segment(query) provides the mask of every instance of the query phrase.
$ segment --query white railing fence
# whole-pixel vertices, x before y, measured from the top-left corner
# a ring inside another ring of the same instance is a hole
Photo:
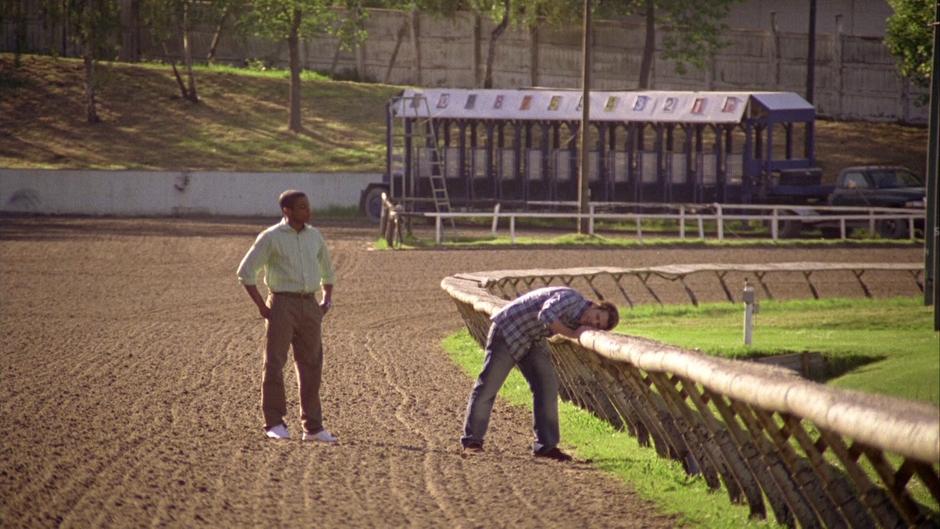
[[[714,222],[714,237],[721,242],[730,232],[727,225],[729,221],[761,222],[769,226],[771,240],[782,239],[781,228],[786,222],[796,222],[810,227],[819,223],[838,226],[840,240],[847,239],[851,228],[863,226],[871,233],[876,233],[880,222],[893,221],[906,224],[904,231],[910,240],[915,240],[917,221],[925,219],[925,209],[868,207],[828,206],[737,205],[731,204],[633,204],[591,203],[587,214],[575,212],[549,212],[503,211],[498,203],[491,212],[452,212],[444,213],[428,212],[411,214],[435,219],[435,244],[440,244],[444,241],[443,219],[492,219],[492,233],[497,236],[499,221],[507,219],[510,241],[514,243],[517,236],[516,219],[531,219],[588,220],[589,234],[594,234],[597,220],[634,223],[636,236],[642,240],[644,233],[642,223],[646,220],[662,220],[675,222],[680,240],[688,239],[687,223],[695,223],[697,239],[704,239],[711,234],[706,231],[705,222]],[[650,208],[675,211],[671,213],[635,212],[616,213],[603,211],[613,207]],[[569,206],[571,203],[551,203],[552,206]]]

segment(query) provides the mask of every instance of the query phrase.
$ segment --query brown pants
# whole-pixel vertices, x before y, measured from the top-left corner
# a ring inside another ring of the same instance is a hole
[[[283,369],[287,359],[288,349],[292,346],[298,380],[302,426],[306,432],[315,433],[323,430],[320,391],[323,358],[321,333],[322,313],[317,301],[312,295],[304,298],[273,293],[269,298],[271,315],[266,325],[266,339],[262,388],[262,407],[266,429],[282,423],[287,412],[283,373]]]

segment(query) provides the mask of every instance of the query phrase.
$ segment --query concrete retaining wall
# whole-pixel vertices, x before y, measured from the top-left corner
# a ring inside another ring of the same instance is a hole
[[[224,215],[269,216],[278,212],[277,197],[284,189],[293,188],[306,192],[314,209],[357,206],[361,192],[369,183],[382,181],[380,173],[338,173],[334,174],[292,173],[174,172],[132,171],[32,170],[0,169],[0,212],[15,213],[170,216],[175,215]]]

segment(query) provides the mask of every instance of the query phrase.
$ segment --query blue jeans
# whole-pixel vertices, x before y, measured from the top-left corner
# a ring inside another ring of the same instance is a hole
[[[485,349],[485,359],[483,367],[470,395],[461,441],[464,446],[470,443],[482,443],[487,430],[491,412],[498,391],[514,366],[517,365],[528,383],[533,395],[534,429],[536,440],[533,446],[534,451],[543,452],[555,447],[560,440],[558,413],[558,383],[551,361],[549,352],[541,341],[534,343],[523,357],[517,362],[510,356],[508,346],[495,325],[490,328]]]

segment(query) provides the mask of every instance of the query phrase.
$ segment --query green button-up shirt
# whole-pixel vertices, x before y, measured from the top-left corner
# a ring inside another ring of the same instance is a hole
[[[333,285],[335,279],[328,248],[320,232],[308,224],[299,232],[293,229],[285,219],[261,232],[241,262],[237,273],[239,282],[244,285],[256,285],[258,273],[263,269],[265,273],[264,282],[272,292],[283,292],[312,293],[318,291],[322,284]]]

